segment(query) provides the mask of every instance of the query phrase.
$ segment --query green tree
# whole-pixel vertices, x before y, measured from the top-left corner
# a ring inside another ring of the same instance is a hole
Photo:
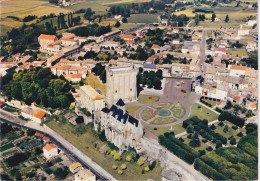
[[[85,13],[84,16],[85,19],[91,21],[93,16],[95,13],[96,12],[93,12],[91,8],[88,8]]]
[[[152,88],[152,84],[153,86],[152,81],[152,80],[149,79],[147,82],[147,84],[148,88]]]
[[[213,21],[214,23],[216,16],[213,12],[211,19],[212,23]]]
[[[116,27],[120,27],[120,23],[121,22],[117,21],[114,26]]]
[[[230,141],[231,146],[232,145],[235,145],[236,143],[236,139],[233,137]]]
[[[225,20],[226,23],[229,22],[229,16],[227,14]]]
[[[194,131],[194,127],[190,124],[189,124],[186,129],[186,132],[189,133],[193,133]]]
[[[127,23],[127,18],[125,16],[123,19],[122,17],[122,22],[125,23]]]

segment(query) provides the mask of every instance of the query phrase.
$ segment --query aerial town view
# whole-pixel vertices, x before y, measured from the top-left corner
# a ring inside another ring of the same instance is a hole
[[[229,180],[258,180],[258,0],[71,0],[0,0],[1,49],[0,54],[0,165],[0,180],[29,181],[101,181],[105,180],[194,181]]]

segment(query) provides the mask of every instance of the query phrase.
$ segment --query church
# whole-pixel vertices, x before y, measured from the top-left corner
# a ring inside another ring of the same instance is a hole
[[[105,135],[108,141],[112,143],[120,149],[120,151],[126,150],[130,147],[132,147],[136,149],[137,150],[141,149],[141,137],[142,139],[144,133],[143,128],[143,127],[140,121],[136,119],[127,113],[125,109],[125,104],[123,100],[121,99],[120,98],[116,104],[111,106],[110,108],[106,107],[101,110],[101,114],[100,119],[95,119],[94,124],[95,130],[98,130],[99,123],[101,131],[105,130]]]

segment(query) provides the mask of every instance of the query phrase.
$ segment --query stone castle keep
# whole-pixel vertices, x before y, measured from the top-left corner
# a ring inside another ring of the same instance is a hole
[[[107,95],[106,99],[108,103],[108,104],[112,105],[116,103],[120,98],[125,102],[129,102],[136,101],[137,99],[137,82],[136,78],[138,71],[139,70],[132,65],[129,67],[111,67],[107,66],[106,69]]]

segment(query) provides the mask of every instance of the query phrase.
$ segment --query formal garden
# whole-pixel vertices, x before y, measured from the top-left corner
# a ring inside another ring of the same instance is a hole
[[[175,104],[167,102],[163,103],[160,103],[154,104],[150,106],[147,106],[140,114],[141,119],[151,124],[160,125],[168,124],[176,122],[177,120],[182,118],[185,116],[186,112],[185,107],[178,103]]]
[[[223,112],[218,116],[219,122],[212,124],[207,124],[210,122],[205,119],[200,119],[197,117],[191,117],[182,123],[182,127],[186,129],[187,134],[177,138],[175,135],[174,130],[166,132],[159,136],[159,142],[169,150],[189,164],[194,164],[194,168],[200,171],[208,177],[214,180],[226,180],[230,179],[235,180],[252,180],[257,179],[257,125],[250,123],[246,125],[244,119],[227,112]]]

